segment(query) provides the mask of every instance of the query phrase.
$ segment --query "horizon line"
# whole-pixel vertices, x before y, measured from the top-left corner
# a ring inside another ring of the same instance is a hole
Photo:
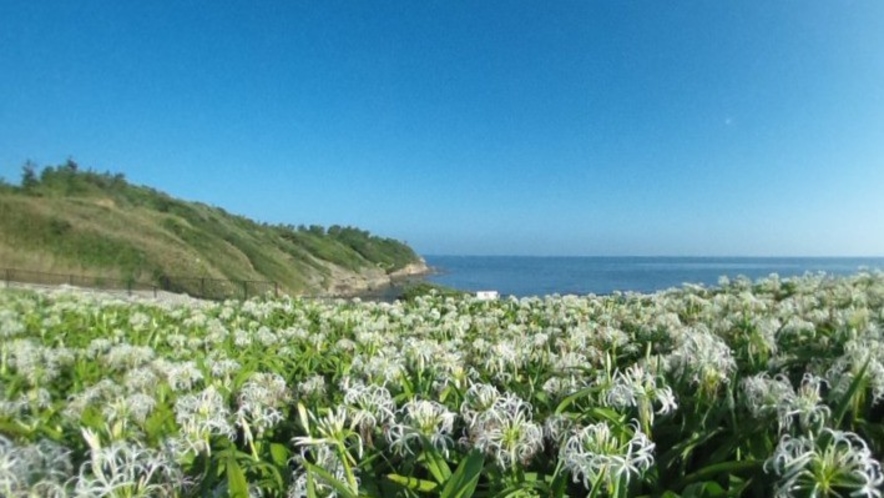
[[[702,259],[879,259],[884,260],[884,255],[609,255],[600,254],[592,255],[566,255],[544,254],[453,254],[427,253],[418,255],[422,258],[429,257],[477,257],[500,258],[508,257],[529,258],[600,258],[669,259],[683,258]]]

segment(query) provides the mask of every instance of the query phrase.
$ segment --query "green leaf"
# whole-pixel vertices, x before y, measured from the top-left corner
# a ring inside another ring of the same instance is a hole
[[[451,470],[447,463],[440,453],[428,442],[425,443],[426,449],[418,460],[424,462],[427,469],[438,483],[443,485],[451,476]]]
[[[270,443],[270,452],[273,463],[278,466],[283,467],[287,466],[290,454],[290,453],[287,447],[279,443]]]
[[[307,483],[307,487],[306,491],[307,495],[307,498],[317,498],[315,486],[315,482],[312,473],[307,472],[306,477]]]
[[[567,488],[569,477],[568,472],[559,472],[560,463],[556,471],[555,475],[550,484],[550,491],[548,496],[551,498],[562,498],[566,496]]]
[[[687,460],[695,448],[700,446],[719,434],[725,431],[721,428],[717,428],[707,432],[695,432],[686,440],[673,446],[658,459],[662,468],[667,468],[676,458],[681,457],[682,460]]]
[[[579,399],[588,396],[598,389],[595,387],[589,387],[578,391],[568,396],[561,401],[557,407],[555,411],[556,414],[560,414],[564,412],[570,405]]]
[[[32,431],[18,423],[14,422],[0,421],[0,433],[3,433],[5,435],[9,435],[22,437],[23,436],[29,436]]]
[[[391,481],[401,486],[415,491],[428,493],[433,491],[438,488],[438,484],[434,482],[420,479],[412,477],[408,477],[396,474],[388,474],[386,477]]]
[[[472,450],[467,457],[462,460],[455,471],[451,476],[440,494],[440,498],[467,498],[471,497],[475,490],[484,467],[484,455],[477,450]]]
[[[863,365],[859,372],[856,374],[847,391],[839,401],[838,405],[834,412],[835,413],[834,422],[835,426],[839,427],[851,404],[851,401],[858,390],[865,384],[867,368],[871,360],[870,356]]]
[[[742,496],[744,491],[747,489],[752,482],[752,479],[742,479],[734,475],[730,475],[728,488],[730,496]]]
[[[682,478],[680,482],[682,485],[694,483],[708,479],[724,473],[732,474],[739,473],[754,469],[762,466],[764,461],[758,460],[746,460],[744,461],[735,461],[725,462],[708,466],[697,471]]]
[[[248,484],[246,478],[242,469],[233,457],[226,459],[225,467],[228,483],[228,490],[230,498],[248,498]]]
[[[611,408],[596,407],[589,410],[588,412],[594,419],[599,420],[607,421],[617,426],[621,426],[625,424],[625,419],[624,415]]]
[[[324,482],[332,487],[339,494],[347,498],[357,498],[357,495],[355,491],[350,489],[346,484],[338,480],[331,474],[321,467],[305,461],[303,464],[308,471],[308,474],[312,473],[321,478]]]
[[[707,482],[695,483],[685,488],[681,498],[714,498],[727,496],[726,492],[717,482],[711,481],[705,481]]]

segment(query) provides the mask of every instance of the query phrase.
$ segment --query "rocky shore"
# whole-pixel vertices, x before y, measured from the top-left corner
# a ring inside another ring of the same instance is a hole
[[[380,268],[369,269],[358,272],[346,271],[339,268],[331,268],[331,274],[326,281],[325,294],[331,297],[352,297],[376,292],[393,286],[403,281],[431,274],[432,270],[422,258],[418,262],[410,264],[398,270],[388,273]]]

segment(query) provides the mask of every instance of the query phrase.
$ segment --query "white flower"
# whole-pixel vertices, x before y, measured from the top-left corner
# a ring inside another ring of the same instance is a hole
[[[33,386],[42,386],[50,383],[59,375],[59,365],[51,349],[43,346],[30,339],[15,339],[9,344],[7,350],[3,352],[9,355],[9,364]]]
[[[489,352],[486,356],[486,368],[497,380],[505,382],[510,380],[512,376],[512,372],[517,370],[521,361],[520,352],[512,342],[508,341],[502,341],[492,345]]]
[[[297,389],[298,393],[303,397],[320,396],[324,395],[326,390],[326,382],[323,376],[316,374],[306,379],[302,382],[298,384]]]
[[[560,457],[564,465],[572,474],[574,482],[582,482],[587,489],[593,489],[593,483],[602,482],[608,490],[622,483],[627,484],[632,477],[638,477],[652,465],[654,460],[653,453],[655,445],[649,440],[647,436],[636,428],[631,436],[623,433],[616,435],[605,421],[582,428],[567,439],[560,452]]]
[[[395,404],[389,391],[384,387],[376,385],[366,385],[357,383],[346,389],[343,402],[347,406],[354,425],[359,427],[365,433],[385,424],[394,418]]]
[[[401,422],[393,424],[387,433],[387,437],[393,449],[402,454],[414,454],[414,445],[420,445],[425,440],[447,457],[448,449],[453,443],[451,435],[455,418],[455,414],[439,403],[434,401],[420,400],[411,400],[400,409]]]
[[[775,494],[780,497],[803,496],[844,496],[840,493],[850,492],[850,496],[882,497],[881,489],[884,484],[880,463],[874,459],[866,443],[854,433],[825,428],[818,436],[802,436],[794,438],[787,434],[782,437],[773,455],[765,464],[765,470],[774,473],[780,477]]]
[[[143,368],[130,369],[125,373],[123,382],[126,388],[130,392],[155,392],[159,380],[154,372],[149,369]]]
[[[12,337],[23,333],[26,329],[24,323],[21,322],[17,314],[11,310],[0,310],[0,338],[7,340]]]
[[[292,474],[292,484],[287,493],[287,498],[308,498],[308,492],[307,471],[302,462],[309,461],[327,472],[336,480],[342,483],[346,482],[346,471],[338,456],[330,445],[314,445],[300,449],[300,454],[295,456],[293,460],[301,465]],[[314,490],[319,497],[334,497],[338,496],[332,485],[320,477],[314,476]]]
[[[70,451],[53,442],[44,439],[34,444],[19,446],[0,434],[0,496],[19,497],[41,496],[50,497],[66,497],[65,486],[73,471],[70,459]]]
[[[142,366],[154,358],[155,353],[152,348],[145,346],[136,346],[126,343],[122,343],[111,347],[103,358],[103,362],[110,368],[123,371],[133,369]]]
[[[210,440],[211,436],[223,436],[231,440],[235,439],[235,431],[229,420],[230,412],[223,397],[214,386],[209,386],[201,392],[180,397],[175,404],[175,412],[176,420],[181,428],[180,435],[185,450],[192,451],[196,453],[209,453],[211,449]]]
[[[237,348],[246,348],[252,344],[252,339],[251,335],[247,332],[241,329],[236,329],[234,332],[234,343]]]
[[[872,401],[876,404],[884,400],[884,337],[867,329],[865,334],[856,339],[848,341],[844,347],[844,354],[836,360],[826,375],[832,385],[833,391],[839,394],[845,394],[856,376],[865,368],[864,374],[872,395]]]
[[[682,342],[668,358],[670,370],[676,375],[687,374],[700,390],[700,394],[711,396],[715,394],[721,384],[729,382],[730,377],[736,370],[736,363],[731,350],[722,339],[712,334],[703,328],[698,328],[683,334]]]
[[[358,355],[353,358],[352,365],[353,372],[361,372],[370,381],[381,384],[396,383],[403,377],[406,370],[403,357],[397,353],[395,349],[390,348],[392,351],[383,350],[367,358],[363,355]]]
[[[100,337],[92,340],[86,348],[85,353],[88,358],[96,358],[100,355],[108,351],[113,345],[111,341],[104,337]]]
[[[779,374],[772,379],[764,373],[751,377],[747,377],[740,382],[746,401],[747,407],[756,419],[775,413],[778,418],[780,432],[784,432],[792,428],[793,422],[796,417],[801,428],[805,430],[815,430],[822,427],[830,414],[830,409],[825,405],[820,390],[826,380],[805,372],[802,383],[797,392],[793,390],[790,382],[783,374]]]
[[[552,356],[553,364],[552,368],[554,372],[563,375],[572,375],[579,372],[587,366],[590,362],[584,354],[572,351],[568,351],[558,355]],[[582,351],[593,351],[593,346],[590,346]]]
[[[83,436],[90,448],[88,460],[81,467],[74,491],[75,497],[116,496],[141,497],[174,496],[177,490],[184,487],[186,483],[179,468],[166,454],[131,442],[119,441],[106,446],[102,445],[98,436],[87,429],[83,429]]]
[[[504,470],[516,465],[527,465],[531,460],[543,447],[543,432],[541,426],[532,421],[532,406],[512,393],[508,393],[496,399],[492,407],[476,416],[468,429],[474,446],[494,458],[497,465]]]
[[[168,383],[173,390],[177,392],[183,392],[190,391],[199,381],[203,380],[203,374],[197,367],[194,361],[187,361],[180,363],[164,363],[164,372],[167,378]]]
[[[124,433],[129,425],[129,421],[133,421],[142,426],[146,420],[148,415],[152,412],[156,404],[156,400],[152,397],[143,393],[137,393],[123,397],[119,397],[105,402],[102,412],[106,420],[106,424],[115,440],[124,437]]]
[[[574,424],[573,420],[561,414],[552,414],[544,421],[543,428],[543,434],[546,440],[555,446],[559,446],[563,444],[566,439],[570,434]]]
[[[781,415],[783,406],[788,407],[790,402],[796,395],[786,375],[780,374],[771,379],[767,373],[762,373],[754,376],[744,378],[740,383],[741,389],[743,393],[747,408],[755,419],[774,414]],[[780,416],[780,431],[787,429],[791,422],[791,417],[784,419]]]
[[[805,373],[801,384],[794,397],[787,397],[782,399],[779,408],[781,426],[788,426],[792,418],[797,416],[801,427],[806,430],[811,429],[817,429],[823,426],[830,413],[830,409],[825,405],[820,391],[822,386],[827,381],[809,373]]]
[[[288,390],[284,379],[279,374],[271,373],[254,372],[242,387],[238,396],[239,408],[236,413],[237,425],[245,429],[247,439],[251,442],[253,436],[252,429],[257,432],[258,438],[266,430],[273,427],[284,419],[280,408],[285,405],[289,399]]]
[[[470,385],[464,396],[464,400],[461,406],[460,412],[468,425],[472,425],[476,417],[480,414],[492,408],[499,397],[500,393],[495,386],[478,382]]]
[[[109,379],[104,379],[84,390],[84,391],[70,395],[68,401],[68,406],[64,409],[63,413],[66,417],[79,424],[79,419],[82,415],[89,407],[103,404],[124,394],[124,389],[119,385]]]
[[[234,360],[227,358],[222,358],[218,359],[209,360],[209,369],[214,379],[219,379],[217,378],[225,379],[225,385],[227,380],[241,369],[240,363]]]
[[[129,325],[136,331],[141,331],[146,330],[152,321],[150,316],[140,311],[136,311],[131,314],[129,318]]]
[[[302,424],[307,432],[306,435],[293,438],[293,442],[296,446],[307,447],[312,447],[326,445],[336,445],[343,448],[355,447],[357,455],[361,458],[364,448],[363,438],[353,430],[352,425],[347,424],[348,415],[346,407],[338,406],[328,411],[323,417],[316,417],[311,411],[308,416],[305,409],[301,414]],[[311,421],[315,429],[311,432],[310,427]],[[304,407],[300,404],[299,411]]]
[[[614,374],[613,382],[609,385],[605,398],[605,404],[617,408],[638,407],[642,416],[648,418],[648,424],[653,424],[653,412],[650,407],[655,401],[660,405],[656,413],[665,415],[677,409],[677,404],[671,388],[663,384],[663,380],[652,374],[639,365],[635,364],[624,370],[619,370]]]

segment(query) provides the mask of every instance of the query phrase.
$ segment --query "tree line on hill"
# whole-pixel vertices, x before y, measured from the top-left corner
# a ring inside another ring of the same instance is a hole
[[[82,168],[71,158],[59,165],[39,168],[30,160],[24,164],[18,186],[0,178],[0,193],[8,198],[4,203],[9,209],[15,208],[16,222],[0,223],[0,231],[19,242],[19,247],[32,250],[39,248],[67,256],[82,252],[84,247],[71,248],[71,235],[87,236],[80,233],[72,213],[84,208],[84,204],[113,206],[113,210],[103,212],[125,217],[127,213],[154,213],[138,221],[152,220],[158,233],[168,233],[197,252],[210,256],[222,245],[232,246],[247,258],[253,271],[270,279],[288,273],[302,284],[291,284],[296,288],[308,281],[298,275],[306,271],[327,275],[327,270],[316,264],[314,258],[358,273],[367,268],[376,268],[390,273],[422,260],[409,246],[400,241],[375,235],[366,230],[350,226],[332,225],[327,228],[316,224],[268,224],[230,213],[219,207],[181,200],[150,187],[130,184],[123,173],[100,172]],[[142,272],[152,257],[136,246],[131,252],[139,257],[124,265],[117,263],[119,251],[113,249],[114,266],[120,266],[127,275]],[[10,203],[13,198],[45,199],[47,204],[55,206],[50,216],[23,203]],[[246,270],[225,270],[226,262],[215,259],[218,273],[229,278],[251,278]],[[132,242],[94,234],[89,236],[90,245],[96,240],[119,242],[128,247]],[[280,254],[288,255],[301,262],[296,270],[289,268]],[[162,264],[151,271],[158,274],[168,271]]]

